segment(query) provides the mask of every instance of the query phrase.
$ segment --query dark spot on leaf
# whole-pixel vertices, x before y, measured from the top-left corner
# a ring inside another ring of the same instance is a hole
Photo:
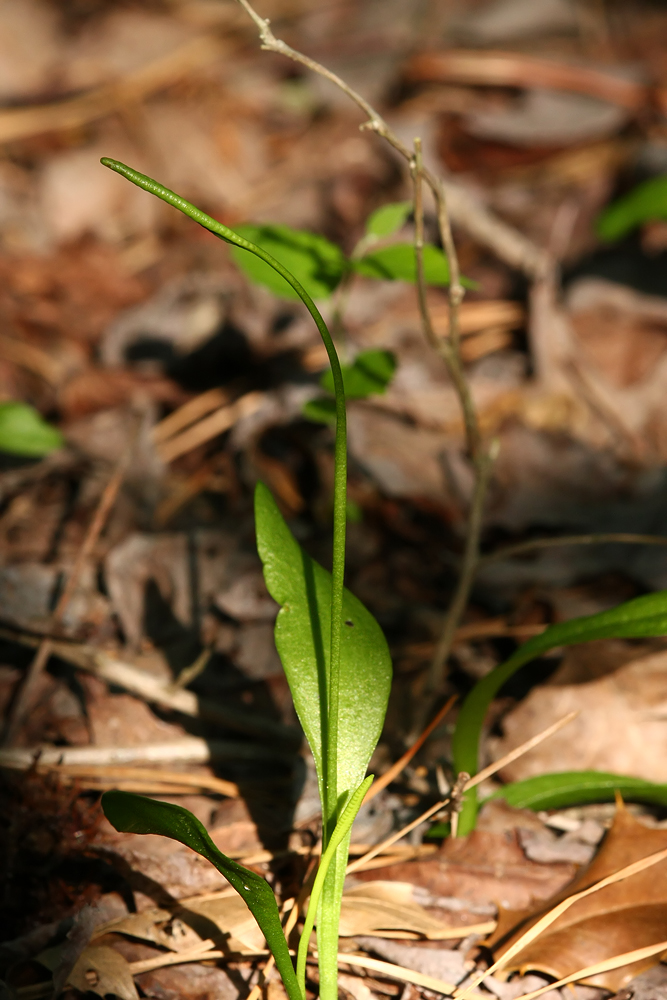
[[[345,623],[347,626],[351,627],[355,626],[354,625],[353,621],[349,620],[346,620]]]

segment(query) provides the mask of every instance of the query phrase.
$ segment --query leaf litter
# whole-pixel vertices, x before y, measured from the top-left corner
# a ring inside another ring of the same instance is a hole
[[[290,834],[290,819],[273,808],[272,793],[293,804],[304,764],[279,762],[267,731],[295,720],[270,643],[271,602],[257,581],[242,499],[257,468],[301,518],[316,550],[329,475],[327,449],[298,425],[302,402],[279,371],[291,349],[303,360],[316,348],[293,314],[242,286],[218,247],[179,231],[97,172],[97,151],[166,159],[175,178],[237,221],[317,228],[333,247],[387,200],[402,205],[395,223],[406,222],[404,196],[390,159],[355,136],[357,120],[304,80],[286,81],[260,60],[244,62],[221,21],[227,61],[197,66],[176,53],[215,18],[210,6],[191,0],[167,11],[82,12],[75,4],[5,4],[13,39],[30,27],[30,59],[8,58],[2,93],[27,107],[3,109],[0,132],[18,110],[37,123],[0,161],[2,399],[27,403],[68,437],[68,464],[40,463],[30,472],[1,472],[3,618],[21,640],[47,631],[59,580],[71,565],[109,460],[126,446],[128,409],[142,398],[148,427],[211,384],[188,381],[182,361],[236,323],[249,346],[229,385],[210,413],[251,392],[262,392],[263,406],[232,429],[234,444],[205,433],[164,467],[146,444],[86,572],[65,628],[70,656],[53,660],[17,746],[28,764],[37,752],[163,750],[169,773],[228,781],[248,803],[248,813],[236,815],[215,792],[194,797],[188,784],[167,786],[243,857],[266,857],[257,867],[282,889],[301,878],[315,826]],[[464,272],[481,283],[461,313],[470,376],[486,425],[502,439],[497,488],[487,525],[507,541],[539,528],[631,530],[661,533],[663,302],[651,280],[652,260],[639,254],[640,288],[599,278],[607,260],[590,262],[562,296],[536,295],[530,306],[530,356],[541,385],[526,382],[525,313],[504,265],[491,262],[461,232]],[[393,646],[433,645],[446,569],[455,557],[469,483],[458,453],[461,428],[447,376],[421,347],[412,296],[360,281],[349,295],[350,364],[363,351],[391,350],[399,369],[386,394],[350,406],[351,447],[359,468],[349,488],[365,519],[353,527],[352,589],[382,615]],[[442,951],[441,980],[467,971],[456,941],[493,921],[496,903],[521,908],[628,863],[625,856],[606,862],[622,823],[645,853],[653,831],[622,810],[594,862],[570,883],[594,846],[517,811],[460,841],[413,845],[420,858],[392,862],[362,873],[346,896],[349,943],[406,968]],[[410,106],[437,107],[440,155],[472,172],[489,205],[544,245],[552,234],[566,268],[590,251],[595,213],[633,159],[610,107],[550,93],[566,114],[555,147],[545,150],[537,84],[545,67],[514,53],[525,96],[419,83],[398,109],[410,128]],[[9,788],[15,803],[8,937],[80,910],[86,891],[102,892],[112,876],[94,864],[111,864],[137,911],[120,919],[150,935],[151,954],[127,953],[126,964],[160,961],[179,934],[196,944],[173,904],[219,890],[222,881],[189,853],[111,835],[66,803],[95,803],[83,777],[70,773],[67,790],[37,765],[22,788]],[[503,778],[553,769],[546,755],[593,754],[596,767],[659,778],[659,696],[640,694],[659,651],[644,646],[626,667],[572,686],[567,707],[591,691],[578,726],[506,767]],[[594,577],[619,594],[665,585],[662,554],[621,546],[548,552],[483,570],[472,617],[504,617],[503,629],[546,623],[561,614],[557,587]],[[585,921],[619,954],[644,946],[662,917],[659,881],[647,871],[646,898],[631,906],[629,879],[580,901],[516,962],[560,978],[596,962]],[[566,55],[582,44],[599,83],[613,86],[601,55],[607,30],[622,49],[615,22],[581,29],[569,6],[540,11],[503,0],[443,28],[447,40],[520,47],[528,29],[570,81],[577,76]],[[391,824],[397,829],[438,798],[434,770],[449,761],[449,735],[442,726],[392,785]],[[195,963],[139,973],[140,988],[159,996],[238,995],[251,964],[215,968]],[[494,757],[566,711],[552,706],[565,686],[549,684],[496,704],[506,739]],[[175,340],[164,311],[149,330],[124,313],[192,271],[222,279],[217,300],[204,280],[188,292],[181,341]],[[287,17],[335,65],[351,32],[366,31],[359,14],[286,10],[277,2],[271,17]],[[118,940],[97,945],[69,975],[79,989],[136,997]],[[83,130],[43,132],[76,87],[104,87],[120,73],[128,91],[114,97],[122,122],[109,120],[97,95]],[[240,739],[264,754],[259,766],[238,749],[238,728],[222,735],[236,746],[234,761],[217,758],[203,708],[223,701],[250,727]],[[73,639],[138,672],[163,698],[118,693],[121,671],[87,681]],[[244,915],[223,899],[197,902],[225,940],[262,951]],[[365,84],[398,76],[381,61],[397,47],[386,10],[373,28]],[[214,648],[213,659],[182,702],[164,691],[203,649]],[[4,638],[3,699],[12,700],[28,648]],[[131,74],[162,56],[174,57],[160,94]],[[503,658],[495,638],[466,640],[476,670]],[[617,723],[593,729],[600,686],[616,691]],[[390,761],[401,755],[407,725],[395,708],[383,748]],[[60,800],[49,838],[29,784]],[[99,858],[77,882],[60,861],[80,855],[81,841]],[[40,887],[26,869],[26,851],[60,874]],[[398,676],[398,702],[414,703],[413,673]],[[177,760],[183,740],[199,741],[197,765]],[[206,556],[225,517],[226,554]],[[645,39],[652,13],[641,28],[630,11],[626,35]],[[148,627],[156,607],[169,627],[167,638]],[[157,535],[151,514],[165,498],[166,521]],[[602,973],[599,982],[614,990],[627,971]],[[388,969],[365,967],[372,994]],[[465,317],[483,305],[487,313],[468,332]],[[445,104],[468,101],[458,123]],[[479,157],[500,167],[490,184]],[[445,328],[447,303],[430,292]],[[34,988],[24,966],[14,988]],[[290,391],[294,400],[280,411],[274,400]],[[119,348],[119,319],[132,333]],[[656,156],[655,139],[646,138],[645,157]],[[411,934],[410,944],[379,936]],[[473,65],[489,68],[483,48]],[[583,594],[570,617],[586,611]],[[582,810],[579,827],[598,814]],[[147,129],[129,120],[145,113]]]

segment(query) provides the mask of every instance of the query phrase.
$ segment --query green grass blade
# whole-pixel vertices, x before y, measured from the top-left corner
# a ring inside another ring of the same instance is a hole
[[[516,808],[526,808],[535,810],[565,808],[571,806],[596,802],[614,801],[617,792],[627,801],[643,802],[667,807],[667,784],[658,784],[645,780],[617,774],[590,770],[558,772],[537,776],[503,786],[485,801],[501,798]]]
[[[177,805],[158,801],[135,794],[119,791],[109,791],[102,796],[102,805],[106,817],[118,831],[142,834],[158,834],[182,843],[213,864],[242,897],[255,918],[273,955],[290,1000],[305,1000],[300,990],[281,923],[277,904],[272,890],[263,878],[224,855],[214,844],[203,825],[187,810]]]
[[[373,781],[372,774],[365,779],[352,795],[336,826],[326,850],[322,856],[316,877],[313,886],[300,941],[297,958],[297,978],[301,991],[305,997],[305,978],[306,964],[310,935],[313,929],[316,915],[324,884],[332,862],[337,851],[348,837],[353,823],[365,796]]]
[[[478,769],[478,757],[481,732],[488,707],[502,686],[527,662],[555,647],[605,638],[634,638],[667,635],[667,590],[634,599],[611,610],[553,625],[521,646],[505,663],[497,667],[477,684],[466,698],[460,711],[452,744],[454,764],[457,771],[475,774]],[[474,828],[477,806],[476,792],[475,788],[466,794],[462,811],[459,818],[459,832],[462,836]]]

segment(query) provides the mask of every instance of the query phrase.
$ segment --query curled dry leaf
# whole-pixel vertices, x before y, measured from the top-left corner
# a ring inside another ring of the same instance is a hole
[[[113,932],[161,946],[178,953],[187,952],[210,940],[217,946],[236,953],[257,954],[265,949],[265,942],[253,916],[242,899],[231,890],[224,890],[220,893],[206,895],[199,898],[183,900],[174,912],[157,907],[142,912],[125,916],[99,928],[96,936]]]
[[[120,1000],[139,1000],[139,995],[135,986],[129,964],[119,952],[109,946],[92,946],[86,948],[78,960],[69,976],[67,984],[84,993],[92,993],[98,996],[105,997],[110,994],[120,998]]]
[[[665,860],[630,877],[602,889],[576,902],[536,939],[520,951],[504,970],[539,970],[560,979],[617,955],[657,944],[664,939],[667,920],[667,864]],[[613,826],[593,862],[567,889],[549,902],[549,906],[522,912],[501,911],[498,928],[488,945],[499,945],[494,956],[498,959],[534,923],[556,904],[630,864],[667,847],[667,830],[649,828],[636,819],[621,805],[617,811]],[[587,984],[616,991],[645,969],[659,961],[660,953],[627,966],[593,976],[586,980]]]

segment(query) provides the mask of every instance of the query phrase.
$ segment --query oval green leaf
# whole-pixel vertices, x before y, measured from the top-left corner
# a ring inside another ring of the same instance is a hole
[[[0,404],[0,450],[6,453],[35,458],[43,457],[63,446],[64,438],[58,430],[45,422],[39,413],[33,407],[21,402],[13,401]]]
[[[634,599],[608,611],[553,625],[521,646],[510,658],[477,683],[465,700],[460,711],[452,743],[454,764],[457,771],[475,774],[478,768],[479,746],[482,728],[489,705],[500,689],[517,671],[532,659],[556,647],[605,638],[634,638],[666,635],[667,631],[667,590]],[[477,806],[475,788],[464,797],[464,805],[459,820],[459,831],[462,835],[474,828]]]
[[[110,791],[102,795],[102,805],[105,815],[117,831],[130,833],[162,835],[186,845],[214,865],[243,898],[256,920],[266,939],[291,1000],[303,1000],[281,924],[279,911],[273,892],[265,879],[224,855],[215,845],[201,822],[186,809],[178,805],[158,801],[128,792]]]
[[[291,690],[297,712],[315,759],[322,798],[327,740],[326,725],[330,623],[331,575],[300,547],[287,526],[269,490],[260,482],[255,492],[255,513],[258,550],[263,564],[265,581],[270,594],[281,607],[275,626],[276,644]],[[344,623],[340,667],[338,753],[338,789],[341,809],[352,790],[358,787],[365,775],[367,766],[380,735],[386,711],[391,681],[391,659],[384,635],[374,618],[357,598],[345,589],[343,608]]]
[[[305,231],[296,230],[284,225],[247,225],[238,226],[235,231],[240,236],[263,249],[289,270],[313,299],[327,299],[339,283],[347,267],[347,262],[342,250],[322,236]],[[275,294],[284,298],[299,299],[297,293],[269,264],[253,254],[239,247],[233,247],[230,254],[251,281],[265,286]]]

